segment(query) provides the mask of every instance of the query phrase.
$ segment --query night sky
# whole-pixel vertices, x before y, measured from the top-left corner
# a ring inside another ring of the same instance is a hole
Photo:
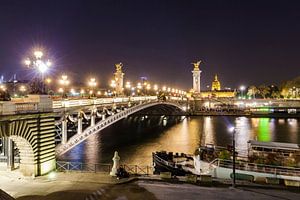
[[[188,90],[192,85],[191,62],[202,59],[202,89],[212,81],[214,73],[218,73],[222,86],[237,87],[242,84],[246,85],[257,84],[276,84],[300,75],[300,58],[299,54],[300,46],[300,4],[295,1],[232,1],[228,0],[220,1],[195,1],[189,0],[175,1],[153,0],[149,1],[137,0],[102,0],[95,1],[81,0],[41,0],[37,1],[29,0],[0,0],[0,73],[8,78],[15,72],[20,78],[30,79],[30,74],[21,63],[29,55],[34,47],[43,47],[52,59],[54,63],[52,74],[68,73],[75,80],[86,81],[90,75],[97,76],[102,87],[106,85],[111,77],[114,69],[114,63],[123,62],[126,79],[135,80],[142,76],[146,76],[151,81],[174,85]]]

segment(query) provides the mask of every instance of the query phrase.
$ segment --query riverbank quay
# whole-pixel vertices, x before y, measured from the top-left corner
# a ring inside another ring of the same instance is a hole
[[[207,199],[300,199],[300,192],[299,188],[260,184],[243,181],[237,181],[237,187],[232,189],[230,180],[213,179],[213,183],[205,186],[201,184],[191,184],[187,183],[185,177],[166,179],[161,179],[159,175],[143,176],[134,176],[124,179],[119,179],[110,176],[106,173],[65,172],[52,173],[48,175],[33,178],[31,177],[25,177],[17,173],[10,173],[0,172],[0,189],[7,193],[17,200],[57,200],[61,199],[66,200],[85,200],[108,199],[186,199],[197,199],[200,197]]]
[[[257,113],[241,112],[237,112],[217,111],[207,111],[203,112],[195,111],[189,113],[189,116],[225,116],[244,117],[254,117],[261,118],[265,117],[274,118],[300,118],[300,113],[295,114],[279,113],[267,113],[269,114],[261,113]]]

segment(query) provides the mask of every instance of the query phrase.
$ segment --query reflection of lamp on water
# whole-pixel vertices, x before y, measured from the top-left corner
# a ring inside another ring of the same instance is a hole
[[[235,127],[230,127],[229,130],[233,135],[232,136],[232,146],[233,150],[232,148],[233,152],[233,171],[232,175],[233,173],[232,182],[232,187],[234,188],[236,183],[236,179],[235,168],[235,156],[236,158],[235,151],[235,135],[236,131]]]

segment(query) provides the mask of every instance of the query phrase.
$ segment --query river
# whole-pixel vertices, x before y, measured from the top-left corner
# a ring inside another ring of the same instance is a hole
[[[166,120],[160,117],[150,117],[146,119],[139,117],[130,117],[121,121],[90,137],[59,158],[59,160],[92,163],[111,163],[114,151],[118,151],[121,158],[121,162],[129,164],[148,165],[152,164],[151,152],[162,150],[176,152],[193,153],[200,145],[209,144],[214,144],[220,146],[224,146],[231,144],[232,134],[228,131],[228,127],[232,126],[236,126],[236,146],[239,151],[246,152],[247,148],[247,141],[251,139],[268,142],[272,141],[279,142],[287,142],[300,144],[300,119],[267,118],[231,117],[218,116],[210,117],[182,117],[178,120],[172,119]]]

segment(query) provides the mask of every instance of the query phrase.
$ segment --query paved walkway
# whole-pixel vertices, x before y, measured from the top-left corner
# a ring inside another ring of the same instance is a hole
[[[136,181],[132,181],[137,178],[123,179],[119,180],[106,174],[96,173],[81,173],[77,172],[59,173],[55,173],[45,176],[35,178],[25,177],[18,173],[12,173],[0,172],[0,188],[7,193],[18,200],[85,200],[110,199],[133,199],[154,200],[159,199],[163,200],[170,199],[174,200],[179,199],[247,199],[300,199],[300,191],[296,189],[292,190],[288,190],[282,187],[277,187],[268,188],[255,184],[244,184],[240,183],[241,186],[236,189],[230,189],[226,181],[219,183],[217,187],[204,187],[182,183],[170,183],[159,181],[158,176],[143,177]]]

